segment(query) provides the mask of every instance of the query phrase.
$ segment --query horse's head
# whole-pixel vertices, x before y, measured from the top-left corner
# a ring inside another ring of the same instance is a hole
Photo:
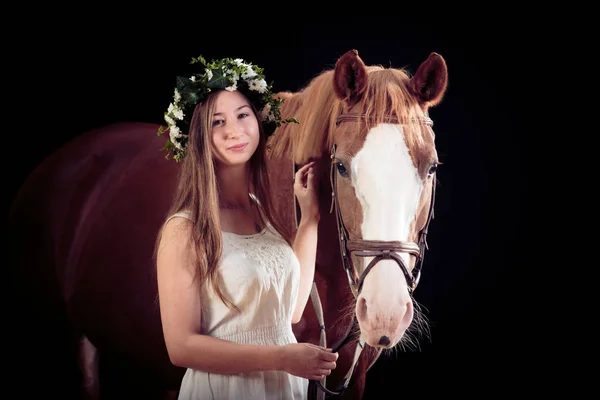
[[[438,160],[428,108],[440,102],[447,86],[447,70],[445,60],[433,52],[412,77],[402,70],[377,67],[366,67],[355,51],[350,51],[339,59],[333,72],[334,90],[340,101],[338,115],[328,141],[332,161],[331,182],[337,203],[340,232],[348,254],[347,268],[356,297],[356,314],[363,339],[371,346],[392,347],[401,340],[414,319],[415,307],[411,293],[418,282],[427,226],[431,217]]]
[[[357,301],[355,307],[362,337],[369,345],[377,347],[393,347],[400,341],[415,319],[415,305],[411,293],[417,282],[425,244],[425,235],[431,217],[438,160],[428,109],[441,101],[447,86],[447,68],[444,59],[434,52],[420,66],[412,77],[404,70],[365,65],[356,51],[352,50],[343,55],[332,69],[319,74],[301,92],[280,94],[287,99],[281,112],[284,117],[297,117],[301,123],[281,127],[272,143],[272,155],[275,159],[292,154],[295,162],[300,165],[311,159],[331,160],[328,182],[320,182],[327,193],[333,193],[334,217],[337,221],[342,259]],[[321,238],[325,255],[331,254],[330,238]]]

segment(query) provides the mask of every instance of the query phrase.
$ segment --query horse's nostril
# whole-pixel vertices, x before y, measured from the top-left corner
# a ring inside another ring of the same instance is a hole
[[[390,343],[390,339],[386,336],[381,336],[380,341],[379,339],[379,344],[384,346],[388,346]]]
[[[365,320],[367,316],[367,306],[366,301],[364,297],[360,297],[358,300],[357,309],[356,307],[357,317],[361,320]]]

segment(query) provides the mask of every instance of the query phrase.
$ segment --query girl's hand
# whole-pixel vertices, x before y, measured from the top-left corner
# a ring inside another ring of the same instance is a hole
[[[301,218],[306,221],[317,222],[320,218],[316,183],[314,169],[315,162],[310,162],[298,170],[295,175],[294,182],[294,192],[299,204],[301,213]]]
[[[308,343],[293,343],[283,346],[282,369],[290,374],[312,380],[320,380],[325,376],[331,375],[331,370],[336,369],[336,363],[339,353],[333,353],[331,349],[327,349]]]

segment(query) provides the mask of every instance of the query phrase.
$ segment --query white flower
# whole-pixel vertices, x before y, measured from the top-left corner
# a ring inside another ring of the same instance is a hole
[[[192,82],[195,82],[196,78],[195,76],[191,76],[190,79]]]
[[[261,120],[264,121],[272,121],[276,120],[276,118],[274,112],[272,111],[272,107],[270,103],[267,103],[264,108],[260,111]]]
[[[252,68],[252,66],[248,66],[246,70],[242,75],[242,78],[246,79],[255,77],[257,74]]]
[[[237,83],[235,82],[230,86],[226,87],[225,90],[229,91],[233,91],[237,90]]]
[[[260,93],[264,93],[267,89],[267,84],[265,80],[264,79],[260,79],[260,80],[255,79],[248,82],[250,90],[256,91]]]
[[[175,124],[175,122],[169,115],[165,114],[164,116],[164,120],[166,121],[169,126],[174,126]]]
[[[239,78],[239,74],[235,71],[230,69],[228,69],[225,71],[225,75],[230,76],[234,82],[237,82]]]
[[[211,70],[209,69],[205,69],[206,75],[208,80],[210,81],[211,77],[212,79],[213,74]]]
[[[178,90],[176,88],[174,91],[174,101],[176,105],[180,100],[181,98],[181,96]]]
[[[181,120],[183,120],[184,116],[183,110],[176,108],[177,109],[173,110],[173,116],[178,119]]]
[[[179,138],[186,136],[186,135],[181,134],[180,131],[179,127],[178,127],[174,125],[169,127],[169,131],[170,141],[174,144],[177,149],[183,150],[183,149],[182,145],[176,140]]]
[[[270,114],[271,108],[271,104],[269,103],[267,103],[263,109],[261,111],[261,113],[260,113],[263,120],[267,119],[269,114]]]
[[[184,115],[183,111],[177,106],[172,103],[169,105],[167,113],[171,116],[177,119],[182,120],[183,120]]]
[[[174,142],[173,140],[171,141],[176,148],[180,150],[184,150],[184,148],[179,142],[175,140]]]

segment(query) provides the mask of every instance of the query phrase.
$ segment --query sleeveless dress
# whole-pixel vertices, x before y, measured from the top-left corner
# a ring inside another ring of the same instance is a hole
[[[267,225],[260,233],[248,235],[240,235],[222,231],[223,245],[223,254],[218,272],[224,294],[240,308],[240,313],[228,309],[212,291],[205,287],[201,294],[202,314],[201,333],[225,340],[243,344],[282,345],[297,343],[291,324],[292,314],[296,304],[300,275],[299,262],[292,249],[271,226]],[[259,400],[269,399],[294,400],[307,398],[308,380],[280,371],[266,371],[229,375],[224,375],[188,369],[182,379],[178,400],[204,399]],[[169,219],[177,216],[189,218],[184,212],[172,215]]]

